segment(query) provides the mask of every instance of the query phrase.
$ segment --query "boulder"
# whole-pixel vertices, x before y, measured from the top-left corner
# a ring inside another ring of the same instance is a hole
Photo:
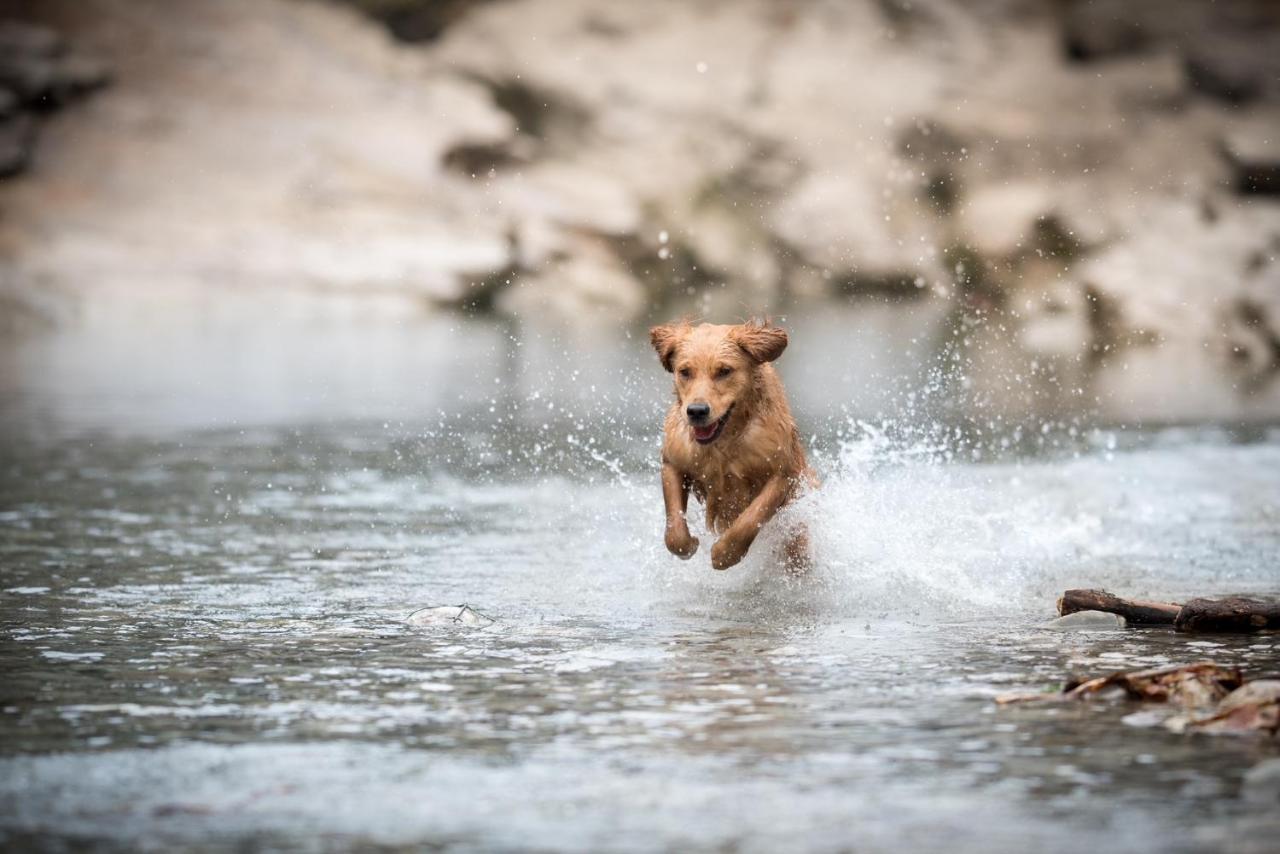
[[[594,168],[591,164],[553,161],[539,164],[523,170],[519,180],[504,183],[494,189],[506,208],[526,218],[536,217],[562,228],[572,228],[617,236],[633,235],[641,229],[643,221],[640,200],[625,180],[603,168]]]
[[[938,236],[927,212],[878,183],[868,171],[849,169],[812,171],[772,209],[769,222],[773,232],[801,264],[821,271],[835,294],[847,296],[889,296],[913,298],[930,292],[944,279],[938,249]]]
[[[1248,207],[1223,201],[1214,211],[1212,222],[1206,222],[1203,209],[1182,199],[1152,199],[1135,210],[1128,235],[1086,258],[1073,268],[1071,277],[1087,286],[1105,310],[1106,342],[1117,347],[1156,345],[1184,350],[1197,358],[1214,357],[1223,368],[1230,363],[1223,350],[1222,306],[1249,293],[1265,313],[1280,307],[1280,289],[1275,288],[1275,267],[1265,267],[1257,275],[1272,283],[1270,287],[1254,287],[1251,277],[1242,274],[1260,255],[1265,259],[1280,228],[1279,213],[1262,206]]]
[[[505,313],[526,317],[544,315],[583,321],[593,318],[636,318],[648,307],[648,294],[644,286],[624,265],[605,240],[597,236],[583,235],[564,245],[566,251],[532,270],[520,272],[496,298],[495,306]]]

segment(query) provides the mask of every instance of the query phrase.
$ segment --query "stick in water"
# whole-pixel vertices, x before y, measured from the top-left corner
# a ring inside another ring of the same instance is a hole
[[[1065,592],[1058,600],[1058,612],[1063,616],[1080,611],[1089,610],[1101,611],[1121,615],[1132,625],[1172,625],[1182,606],[1172,603],[1162,603],[1123,599],[1105,591],[1085,589],[1073,589]]]

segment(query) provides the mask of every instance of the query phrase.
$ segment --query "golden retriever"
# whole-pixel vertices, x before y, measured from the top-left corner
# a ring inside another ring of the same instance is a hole
[[[720,536],[711,551],[712,566],[721,571],[742,560],[762,527],[804,486],[815,484],[780,380],[772,364],[788,346],[787,332],[766,322],[751,321],[740,325],[673,323],[652,328],[649,336],[664,368],[673,374],[676,401],[666,415],[662,451],[662,482],[666,516],[665,542],[669,551],[685,560],[695,554],[700,542],[690,534],[685,517],[690,490],[705,505],[707,527]],[[802,530],[792,535],[785,549],[790,570],[799,571],[807,560],[807,538]]]

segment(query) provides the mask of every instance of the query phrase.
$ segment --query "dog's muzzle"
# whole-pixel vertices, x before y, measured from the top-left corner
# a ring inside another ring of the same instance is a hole
[[[723,430],[733,410],[731,405],[720,418],[707,424],[698,424],[690,423],[694,438],[699,444],[705,445],[715,441]]]

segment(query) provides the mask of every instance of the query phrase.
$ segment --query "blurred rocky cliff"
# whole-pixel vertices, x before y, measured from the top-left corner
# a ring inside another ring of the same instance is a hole
[[[1060,365],[1067,380],[1110,365],[1151,362],[1175,382],[1215,382],[1240,405],[1226,414],[1280,415],[1280,6],[1270,2],[839,0],[609,0],[353,0],[351,4],[278,0],[0,0],[0,18],[44,26],[111,66],[114,84],[71,109],[44,116],[26,171],[0,182],[0,299],[9,329],[78,322],[140,306],[209,306],[219,294],[268,295],[304,312],[321,303],[355,310],[485,312],[615,326],[680,312],[722,318],[833,301],[895,302],[937,314],[939,329],[975,329],[1039,365]],[[0,75],[0,107],[23,97]],[[1138,395],[1151,373],[1135,369],[1127,390]]]

